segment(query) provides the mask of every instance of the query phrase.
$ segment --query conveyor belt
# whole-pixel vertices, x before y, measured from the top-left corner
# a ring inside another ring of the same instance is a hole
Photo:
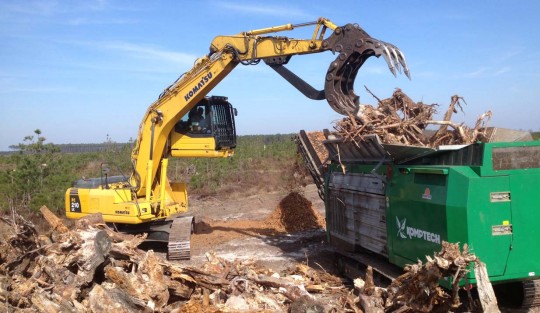
[[[299,134],[295,139],[298,149],[304,160],[304,162],[317,187],[320,198],[324,201],[324,179],[323,175],[321,171],[322,165],[322,161],[314,150],[313,146],[304,130],[301,130]]]

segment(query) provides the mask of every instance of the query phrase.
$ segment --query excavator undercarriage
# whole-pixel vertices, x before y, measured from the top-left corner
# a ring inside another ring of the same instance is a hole
[[[112,223],[112,227],[118,231],[130,234],[137,234],[146,233],[147,235],[146,242],[158,243],[167,247],[167,259],[172,260],[183,260],[190,259],[191,249],[190,238],[194,227],[195,221],[193,216],[183,214],[166,219],[140,224],[124,224]]]

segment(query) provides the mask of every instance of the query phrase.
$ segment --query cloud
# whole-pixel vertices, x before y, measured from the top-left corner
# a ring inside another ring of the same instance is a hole
[[[494,75],[496,76],[507,73],[511,71],[511,68],[507,66],[505,67],[504,67],[496,71],[495,71]]]
[[[39,93],[41,94],[46,93],[69,93],[74,91],[74,89],[70,87],[62,87],[48,86],[50,87],[45,86],[39,87],[17,86],[14,86],[5,88],[0,87],[0,92],[1,94],[12,93]]]
[[[154,47],[139,45],[134,44],[126,42],[109,42],[104,45],[103,48],[111,50],[122,51],[130,53],[133,57],[152,59],[167,60],[176,63],[192,65],[197,58],[197,56],[185,53],[169,51]]]
[[[480,77],[485,75],[490,69],[491,68],[485,67],[481,67],[483,68],[479,68],[471,72],[465,73],[464,75],[465,77],[474,78]]]
[[[30,0],[26,1],[18,1],[4,2],[0,1],[0,22],[28,24],[35,23],[51,23],[53,22],[70,25],[95,24],[131,24],[137,21],[116,18],[91,20],[86,17],[80,17],[81,15],[90,14],[98,14],[114,12],[133,12],[145,10],[144,8],[130,3],[124,6],[120,6],[107,0],[64,1],[60,0]]]
[[[30,1],[20,2],[16,1],[18,2],[2,3],[0,5],[0,11],[6,13],[15,14],[38,15],[50,15],[56,13],[60,10],[56,1]]]
[[[214,5],[225,9],[243,13],[255,14],[259,14],[271,16],[283,17],[285,12],[288,17],[309,18],[313,17],[313,15],[306,12],[304,10],[292,7],[291,6],[287,7],[283,5],[275,6],[259,4],[241,4],[229,2],[222,1],[214,2]]]
[[[159,47],[135,44],[123,41],[106,41],[102,42],[94,41],[71,41],[63,43],[90,47],[94,49],[121,52],[127,56],[135,58],[151,60],[168,61],[177,64],[192,66],[199,56],[186,53],[166,50]]]
[[[493,58],[495,62],[500,63],[505,63],[512,59],[519,57],[523,52],[524,48],[520,47],[516,47],[514,46],[504,50],[499,53],[496,53],[492,55]]]
[[[500,75],[507,73],[511,71],[511,67],[506,66],[506,67],[499,68],[487,67],[482,67],[475,70],[471,72],[465,73],[463,76],[467,78],[478,78],[482,77],[482,78],[499,76]]]
[[[118,25],[135,24],[138,22],[134,20],[124,19],[92,19],[81,17],[77,17],[79,18],[73,18],[68,20],[65,24],[74,26],[89,25]]]
[[[0,3],[0,10],[3,12],[13,14],[19,14],[39,16],[49,16],[62,14],[77,13],[88,11],[102,11],[109,8],[108,2],[105,0],[69,1],[45,0],[32,0],[30,1],[18,1],[7,3]]]

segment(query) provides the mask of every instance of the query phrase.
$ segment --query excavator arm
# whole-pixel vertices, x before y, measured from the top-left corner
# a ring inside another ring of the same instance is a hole
[[[218,36],[212,41],[209,54],[197,60],[193,68],[164,90],[158,99],[148,109],[140,125],[138,136],[132,154],[134,170],[130,180],[138,197],[150,198],[152,192],[159,193],[158,188],[163,188],[158,178],[164,175],[158,175],[163,157],[168,153],[166,149],[170,134],[178,120],[200,101],[224,78],[239,64],[256,65],[262,60],[310,99],[320,100],[325,99],[335,111],[341,114],[357,114],[360,109],[359,100],[353,89],[357,72],[370,56],[383,56],[393,74],[401,71],[410,78],[405,59],[400,50],[392,45],[373,38],[356,24],[348,24],[340,28],[325,18],[313,22],[295,25],[291,24],[249,31],[230,36]],[[324,90],[316,90],[284,66],[292,56],[329,51],[337,55],[336,60],[331,63],[325,77]],[[306,26],[314,26],[313,36],[309,39],[296,39],[280,36],[265,36]],[[333,31],[325,38],[327,30]]]

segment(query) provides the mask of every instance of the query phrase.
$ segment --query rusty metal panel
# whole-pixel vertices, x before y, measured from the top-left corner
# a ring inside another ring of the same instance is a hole
[[[350,141],[346,142],[341,138],[330,139],[325,141],[324,144],[328,151],[330,157],[334,162],[353,163],[361,162],[364,163],[373,163],[390,158],[382,146],[378,136],[374,135],[367,135],[363,141],[353,142]]]
[[[339,173],[332,173],[329,183],[330,199],[331,210],[329,210],[329,227],[328,231],[335,237],[340,239],[350,252],[362,248],[387,256],[386,245],[387,241],[386,232],[386,199],[384,195],[385,189],[384,178],[370,174],[350,173],[346,175]]]
[[[540,168],[540,146],[525,146],[523,147],[493,147],[492,152],[492,156],[493,170],[512,170],[517,169]]]
[[[531,133],[528,131],[501,128],[497,127],[488,127],[486,131],[487,142],[511,142],[532,141],[533,139]]]
[[[347,173],[345,174],[337,172],[333,172],[330,177],[329,186],[330,186],[336,189],[346,189],[356,191],[379,194],[384,195],[386,185],[385,178],[378,175],[373,174],[351,173]]]
[[[354,211],[347,208],[343,199],[345,196],[340,190],[330,189],[328,199],[331,208],[327,213],[327,230],[329,233],[331,238],[331,242],[343,251],[355,251],[354,219]]]
[[[395,144],[383,144],[377,135],[366,135],[362,140],[352,141],[345,141],[341,138],[335,138],[324,141],[324,144],[328,151],[331,160],[340,163],[375,163],[391,161],[397,164],[432,153],[437,149],[425,147]]]

